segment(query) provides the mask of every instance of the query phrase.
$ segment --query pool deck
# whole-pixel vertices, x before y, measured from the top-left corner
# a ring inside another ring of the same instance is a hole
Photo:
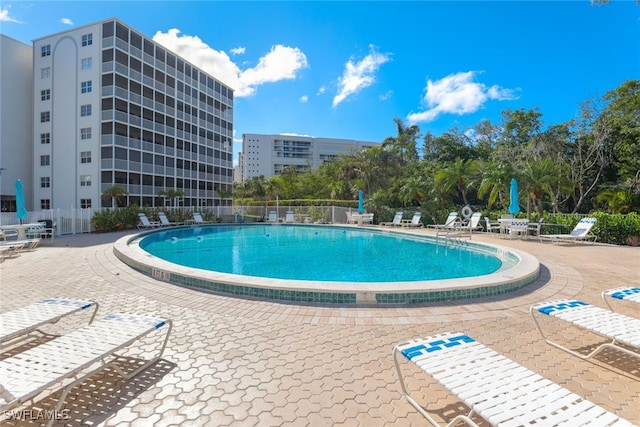
[[[181,425],[198,426],[383,426],[425,425],[425,421],[402,396],[391,356],[395,343],[447,331],[462,331],[547,378],[634,423],[640,424],[640,359],[609,350],[587,362],[544,343],[528,312],[530,304],[563,298],[576,298],[602,307],[601,291],[618,286],[640,284],[640,247],[622,247],[600,244],[556,244],[527,240],[503,240],[494,235],[474,234],[473,240],[491,242],[525,251],[539,258],[543,271],[538,280],[518,291],[498,297],[410,306],[370,307],[313,306],[244,299],[210,294],[157,281],[122,264],[113,253],[113,242],[132,232],[65,236],[43,243],[35,250],[0,262],[0,312],[18,308],[46,297],[59,296],[89,299],[100,303],[98,318],[112,312],[154,313],[172,319],[175,325],[162,360],[130,381],[122,380],[111,368],[91,377],[71,390],[64,407],[72,418],[58,425],[157,426]],[[403,372],[416,374],[408,382],[416,397],[428,396],[434,417],[461,413],[464,406],[407,362]],[[585,350],[603,341],[579,329],[548,320],[549,330],[573,347]],[[64,320],[45,329],[52,334],[62,333],[76,327],[77,318]],[[57,392],[24,409],[52,409],[61,392]],[[614,305],[618,311],[640,319],[640,309],[629,302]],[[3,425],[41,425],[38,420],[3,420]],[[135,347],[122,361],[134,365]],[[2,352],[0,358],[23,348]],[[417,233],[433,234],[428,230],[412,230]],[[151,343],[143,342],[141,350]]]

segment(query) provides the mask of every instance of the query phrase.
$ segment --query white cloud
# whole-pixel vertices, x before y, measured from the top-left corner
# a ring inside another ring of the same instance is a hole
[[[74,25],[70,18],[62,18],[61,21],[62,24],[71,26]]]
[[[326,88],[327,87],[323,86],[319,88],[317,94],[318,95],[324,94],[326,90]]]
[[[392,90],[388,90],[386,93],[379,95],[379,99],[383,101],[388,99],[392,97],[393,93],[393,91]]]
[[[346,63],[344,72],[338,81],[338,92],[333,101],[334,108],[349,96],[354,94],[371,85],[375,82],[375,74],[382,65],[390,60],[390,54],[383,54],[376,51],[374,46],[369,45],[370,53],[358,62],[354,62],[352,58]]]
[[[0,9],[0,22],[6,22],[21,23],[20,21],[10,16],[9,15],[9,8],[12,6],[7,6],[6,8],[2,9]]]
[[[411,124],[434,121],[440,114],[452,114],[461,115],[473,113],[482,108],[488,100],[509,100],[518,99],[517,90],[503,88],[496,85],[489,87],[482,83],[473,81],[478,72],[470,71],[451,74],[437,81],[428,80],[427,85],[422,103],[428,108],[424,111],[408,114],[407,121]]]
[[[312,136],[307,134],[303,134],[291,133],[283,132],[278,135],[290,136],[299,137],[307,137],[311,138]]]
[[[236,47],[238,48],[233,48],[229,51],[234,55],[240,55],[245,53],[246,49],[245,47]]]
[[[309,99],[307,95],[304,95],[300,97],[300,102],[304,103],[308,102],[308,98]]]
[[[189,61],[234,89],[234,96],[239,97],[249,96],[256,92],[258,86],[266,83],[289,79],[295,79],[299,71],[308,66],[306,56],[300,49],[279,45],[273,46],[270,52],[260,58],[258,63],[255,67],[242,70],[230,58],[224,51],[217,51],[206,44],[198,36],[180,35],[180,29],[171,29],[165,33],[159,31],[154,35],[153,40],[161,44]]]

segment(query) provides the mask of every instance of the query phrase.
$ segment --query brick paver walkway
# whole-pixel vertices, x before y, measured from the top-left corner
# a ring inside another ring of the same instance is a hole
[[[520,291],[503,297],[416,306],[365,308],[360,307],[308,306],[241,299],[204,293],[153,280],[125,266],[113,255],[112,245],[123,233],[64,236],[0,264],[0,311],[7,311],[52,295],[91,299],[100,303],[98,316],[113,312],[153,313],[172,318],[175,326],[163,359],[129,382],[122,379],[110,368],[73,388],[64,405],[72,419],[58,425],[159,426],[335,426],[425,425],[424,419],[403,399],[393,366],[392,349],[397,342],[445,331],[462,331],[538,373],[633,422],[640,424],[640,360],[614,351],[604,353],[593,362],[584,361],[543,343],[527,311],[531,303],[573,296],[601,306],[600,291],[620,285],[640,284],[640,248],[599,245],[556,245],[534,241],[504,240],[485,235],[474,235],[474,240],[488,241],[524,250],[539,258],[543,268],[540,279]],[[408,385],[419,396],[424,396],[436,417],[465,411],[460,403],[407,362],[405,372],[415,374]],[[587,349],[602,340],[565,325],[550,323],[549,328],[574,348]],[[74,328],[77,317],[47,328],[53,335]],[[52,409],[59,392],[25,409]],[[622,302],[616,307],[625,314],[640,318],[640,309]],[[40,420],[7,421],[5,425],[40,425]],[[136,347],[123,358],[124,366],[135,364]],[[148,348],[149,342],[143,342],[137,350]],[[0,358],[19,350],[9,349]]]

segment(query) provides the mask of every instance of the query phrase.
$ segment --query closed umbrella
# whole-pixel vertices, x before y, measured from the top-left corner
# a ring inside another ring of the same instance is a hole
[[[22,182],[18,179],[15,183],[16,195],[16,209],[17,207],[16,213],[17,217],[20,221],[21,225],[23,220],[27,218],[28,214],[25,205],[25,200],[23,186]]]
[[[363,213],[364,211],[364,200],[363,191],[361,190],[359,190],[359,200],[358,211],[359,213]]]
[[[510,194],[510,204],[508,209],[509,213],[513,214],[517,214],[520,210],[518,199],[518,187],[517,180],[513,177],[511,181]]]

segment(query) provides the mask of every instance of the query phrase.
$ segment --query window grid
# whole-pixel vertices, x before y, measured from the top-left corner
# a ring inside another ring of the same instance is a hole
[[[81,68],[84,70],[93,68],[92,67],[92,59],[90,56],[89,58],[85,58],[81,60]]]
[[[92,92],[92,81],[84,81],[86,82],[81,82],[81,93],[88,93]]]
[[[40,165],[43,166],[49,166],[50,164],[50,155],[41,155],[40,158]]]
[[[80,178],[80,186],[83,187],[87,187],[91,186],[91,175],[81,175]]]
[[[51,68],[49,67],[45,67],[41,69],[41,79],[46,79],[50,77]]]
[[[41,188],[50,188],[50,177],[41,177],[40,180],[40,184]]]
[[[41,47],[41,57],[43,57],[50,56],[51,54],[51,46],[52,45],[48,44]]]
[[[41,101],[51,100],[50,99],[51,92],[50,89],[43,89],[45,90],[41,90]]]
[[[80,131],[81,140],[87,140],[91,139],[92,135],[92,131],[91,127],[86,127],[88,128],[81,128]]]
[[[40,112],[41,117],[40,118],[40,122],[43,123],[50,122],[50,111]]]
[[[42,133],[41,132],[40,137],[41,144],[50,144],[50,133]]]
[[[90,199],[80,199],[80,207],[83,209],[87,209],[92,207],[92,200]]]
[[[47,209],[45,210],[51,209],[51,206],[50,199],[41,199],[40,202],[41,209]]]
[[[92,45],[92,33],[87,34],[83,35],[82,36],[82,46],[87,46]]]
[[[92,115],[92,106],[89,104],[85,104],[87,105],[81,105],[81,116],[83,117]]]
[[[81,163],[85,164],[87,163],[91,163],[92,160],[90,151],[85,151],[80,153]]]

